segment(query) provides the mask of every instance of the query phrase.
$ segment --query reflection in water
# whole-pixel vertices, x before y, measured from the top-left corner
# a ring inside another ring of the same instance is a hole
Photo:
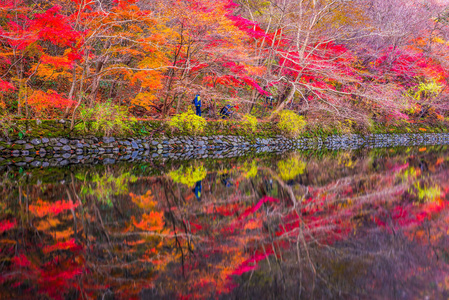
[[[449,286],[449,254],[447,194],[449,190],[449,158],[446,150],[421,148],[364,152],[293,154],[280,158],[211,161],[167,167],[128,166],[42,171],[11,170],[1,175],[0,228],[0,289],[4,298],[31,298],[40,297],[77,299],[98,297],[125,299],[133,297],[147,299],[264,298],[379,298],[447,298]]]

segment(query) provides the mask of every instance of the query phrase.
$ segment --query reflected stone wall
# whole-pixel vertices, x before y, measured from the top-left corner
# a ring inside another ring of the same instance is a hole
[[[136,138],[117,139],[113,137],[88,137],[79,139],[57,138],[36,138],[8,141],[0,138],[0,170],[8,166],[27,167],[48,167],[63,166],[71,164],[112,164],[118,161],[134,161],[168,159],[183,160],[213,158],[226,158],[263,153],[274,153],[278,154],[298,150],[312,150],[316,149],[343,150],[369,148],[382,148],[404,146],[439,145],[449,145],[449,133],[431,133],[427,134],[373,134],[364,136],[358,135],[348,135],[291,139],[279,136],[275,138],[259,138],[249,139],[244,137],[232,136],[190,137],[177,137],[168,139]]]

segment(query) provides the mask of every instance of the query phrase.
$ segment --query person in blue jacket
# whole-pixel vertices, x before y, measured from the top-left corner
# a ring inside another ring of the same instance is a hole
[[[230,116],[231,116],[233,112],[232,110],[232,106],[229,104],[226,105],[221,109],[219,113],[222,118],[225,119],[230,118]]]
[[[195,185],[195,189],[194,187],[193,191],[198,201],[201,201],[201,195],[202,185],[202,181],[197,181]]]
[[[231,180],[227,174],[222,174],[221,177],[221,182],[225,187],[229,187],[233,186],[233,182],[232,184]]]
[[[197,93],[193,101],[192,102],[195,106],[196,110],[196,114],[197,116],[201,116],[201,99],[199,93]]]
[[[274,98],[273,96],[270,96],[266,97],[266,105],[271,109],[273,108],[273,104]]]

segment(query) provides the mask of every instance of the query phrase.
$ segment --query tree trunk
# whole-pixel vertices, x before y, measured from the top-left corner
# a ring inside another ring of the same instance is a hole
[[[72,83],[68,98],[70,100],[72,100],[76,85],[76,64],[74,64],[72,72]],[[71,105],[67,107],[64,115],[63,118],[67,118],[69,116],[70,108],[73,106]]]
[[[78,102],[73,111],[72,116],[70,130],[74,130],[73,129],[75,125],[75,118],[76,112],[82,101],[83,95],[83,87],[84,79],[87,74],[88,68],[89,58],[87,48],[85,51],[85,63],[83,68],[83,72],[80,81],[79,94],[78,98]]]
[[[102,71],[104,63],[107,61],[108,57],[107,55],[106,58],[104,60],[97,62],[96,68],[96,72],[92,89],[92,93],[91,98],[90,105],[92,108],[97,96],[99,88],[99,85],[101,77],[100,72]]]
[[[269,116],[267,120],[270,121],[271,121],[276,117],[279,112],[283,110],[286,104],[292,100],[296,91],[296,88],[293,82],[290,82],[292,86],[292,87],[286,99],[282,102],[279,105],[273,113]]]

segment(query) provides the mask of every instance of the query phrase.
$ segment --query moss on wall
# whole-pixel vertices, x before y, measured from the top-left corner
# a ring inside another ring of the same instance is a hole
[[[13,139],[21,139],[25,137],[59,137],[76,138],[88,136],[104,136],[101,132],[90,131],[82,132],[75,130],[70,130],[70,120],[17,120],[12,122],[8,131],[8,138]],[[208,122],[202,136],[215,136],[217,135],[230,136],[234,135],[252,138],[259,137],[272,137],[283,135],[274,122],[258,122],[256,132],[246,130],[242,123],[238,121],[213,120]],[[418,124],[394,125],[386,126],[377,124],[369,130],[365,129],[361,131],[356,128],[347,128],[344,133],[356,133],[360,134],[375,133],[434,133],[449,132],[449,128],[443,124],[429,125]],[[125,134],[113,135],[118,138],[151,136],[155,138],[180,136],[185,134],[173,130],[168,126],[166,121],[160,120],[138,120],[132,127],[132,131]],[[326,136],[342,133],[338,128],[326,128],[306,126],[304,131],[299,137]]]

